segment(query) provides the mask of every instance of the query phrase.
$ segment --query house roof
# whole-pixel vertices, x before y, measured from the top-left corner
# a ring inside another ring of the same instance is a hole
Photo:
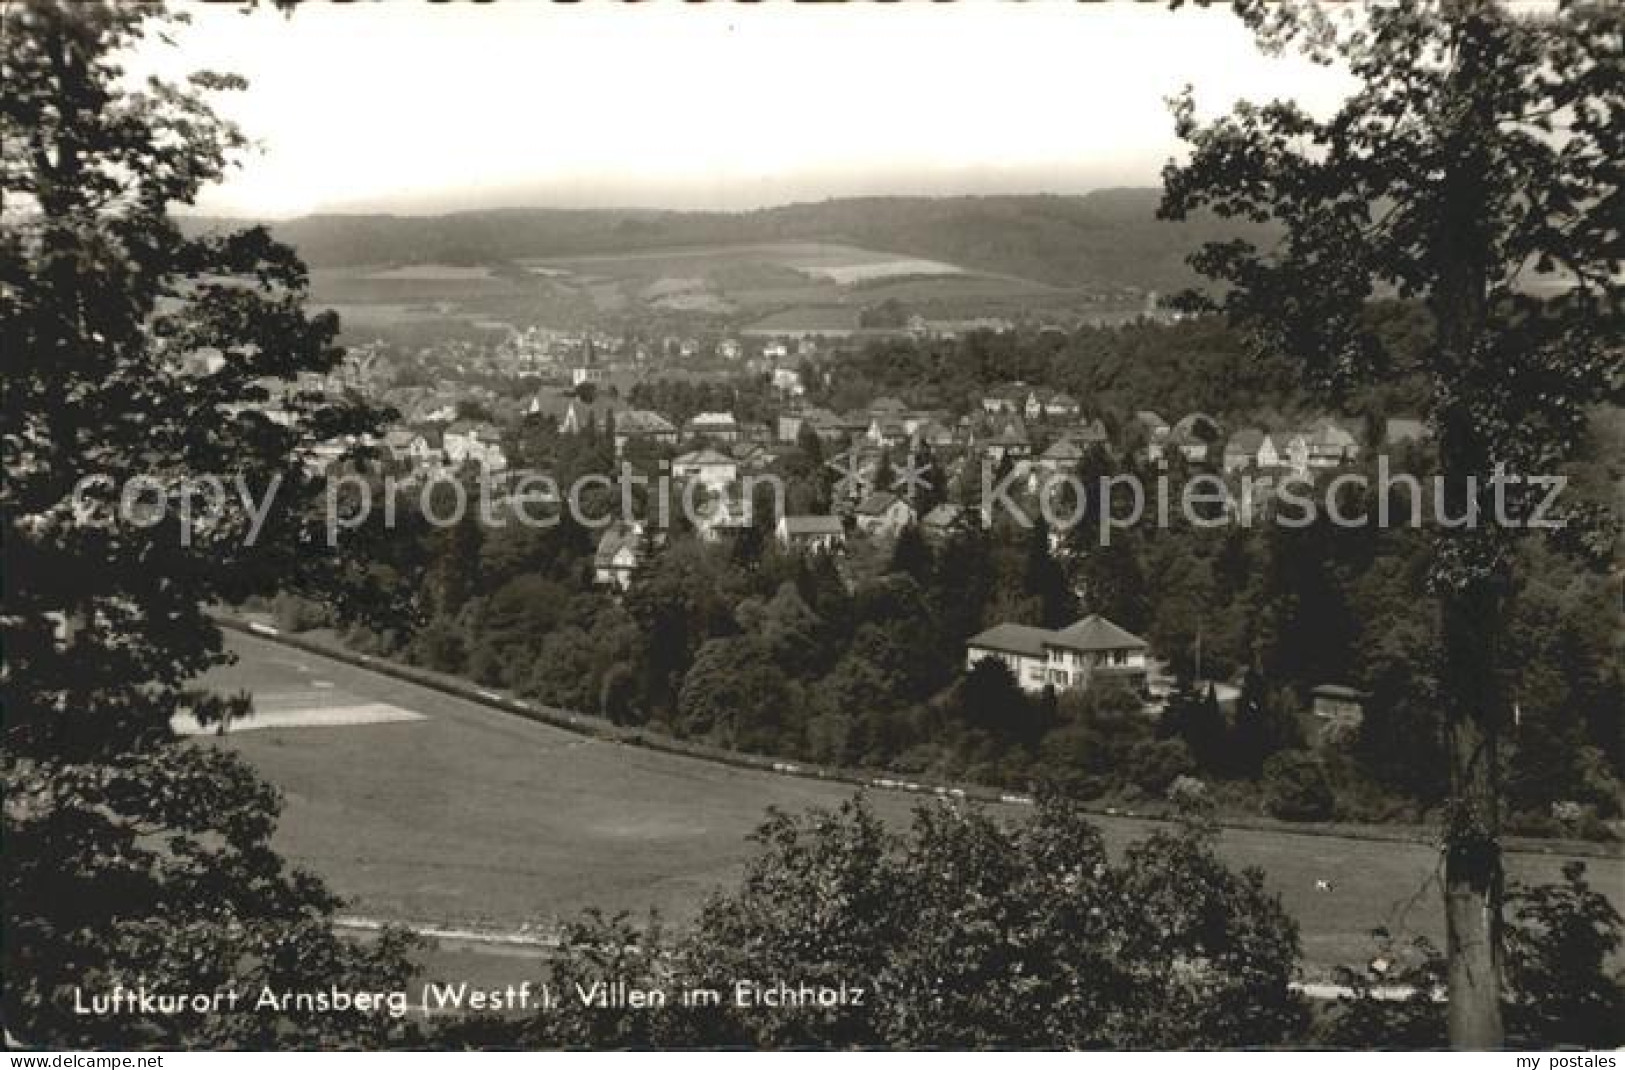
[[[1146,641],[1097,614],[1092,614],[1055,633],[1059,642],[1054,644],[1085,651],[1119,650],[1135,648],[1144,649],[1147,645]]]
[[[1294,440],[1301,440],[1306,448],[1310,437],[1302,432],[1294,431],[1276,431],[1267,433],[1263,437],[1263,441],[1270,443],[1276,452],[1280,453],[1289,451]]]
[[[1043,460],[1054,461],[1077,461],[1083,457],[1085,451],[1068,437],[1063,436],[1044,451],[1041,456]]]
[[[840,417],[830,410],[822,408],[810,408],[805,410],[800,414],[802,419],[816,428],[834,429],[839,427],[841,423]]]
[[[711,426],[731,428],[737,426],[737,421],[733,414],[728,412],[711,411],[698,413],[686,423],[688,427],[707,427]]]
[[[839,517],[826,515],[787,515],[782,517],[780,522],[786,535],[819,535],[844,534],[844,528]]]
[[[662,415],[651,410],[630,409],[616,415],[615,429],[618,434],[669,434],[676,432],[676,427]]]
[[[945,528],[950,527],[961,522],[964,515],[963,507],[950,503],[944,503],[936,506],[926,513],[922,521],[923,526],[937,528]]]
[[[1046,629],[1011,623],[1000,623],[967,640],[967,646],[1037,657],[1044,656],[1045,643],[1052,639],[1054,633]]]
[[[1322,684],[1313,688],[1311,692],[1313,697],[1350,701],[1363,701],[1369,697],[1366,693],[1350,686],[1335,684]]]
[[[1388,442],[1393,443],[1422,440],[1426,435],[1426,428],[1423,421],[1416,417],[1391,417],[1385,421],[1385,437]]]
[[[1143,649],[1147,646],[1145,641],[1098,615],[1091,615],[1059,631],[1011,623],[1001,623],[969,639],[967,646],[1038,657],[1044,656],[1046,648],[1057,647],[1084,652],[1092,652]]]
[[[733,466],[738,463],[732,458],[712,448],[706,448],[688,452],[679,456],[673,461],[673,465],[724,465]]]
[[[1012,418],[1001,427],[998,431],[989,441],[994,445],[1015,444],[1027,444],[1029,440],[1026,431],[1025,425],[1018,419]]]
[[[1329,419],[1324,419],[1317,422],[1313,431],[1312,445],[1340,449],[1352,449],[1358,445],[1356,436],[1346,428]]]
[[[907,504],[899,497],[889,492],[883,491],[876,491],[863,499],[856,508],[856,513],[864,515],[877,516],[883,514],[898,503]]]
[[[1359,447],[1353,436],[1345,431],[1317,431],[1307,438],[1311,453],[1320,455],[1335,454],[1341,457],[1353,454]]]

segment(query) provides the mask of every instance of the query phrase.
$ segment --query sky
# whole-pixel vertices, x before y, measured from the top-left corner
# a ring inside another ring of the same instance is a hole
[[[1204,114],[1226,109],[1237,99],[1294,98],[1319,114],[1331,110],[1349,86],[1344,75],[1294,58],[1265,58],[1229,12],[1123,2],[1083,5],[1043,0],[1021,5],[974,0],[948,5],[637,4],[557,5],[539,0],[503,0],[487,5],[389,1],[340,5],[308,4],[292,17],[195,4],[174,48],[144,47],[129,69],[174,76],[196,68],[236,71],[251,84],[218,104],[257,144],[241,169],[201,198],[198,211],[278,219],[317,211],[425,213],[503,206],[741,209],[847,195],[1078,192],[1104,187],[1156,184],[1162,164],[1180,151],[1165,100],[1188,82]]]

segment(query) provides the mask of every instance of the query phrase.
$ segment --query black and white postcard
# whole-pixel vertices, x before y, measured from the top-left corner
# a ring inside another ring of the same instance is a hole
[[[1625,6],[1606,0],[741,3],[364,0],[0,0],[0,285],[4,915],[0,1021],[12,1051],[132,1053],[119,1067],[163,1066],[160,1053],[363,1051],[1514,1051],[1529,1070],[1611,1066],[1625,1039],[1625,438]]]

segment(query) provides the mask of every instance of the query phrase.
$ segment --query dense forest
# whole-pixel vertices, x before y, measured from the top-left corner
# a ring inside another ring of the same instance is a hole
[[[1064,391],[1080,401],[1089,415],[1101,418],[1122,448],[1133,444],[1124,440],[1130,418],[1139,410],[1154,410],[1171,422],[1190,412],[1204,412],[1231,426],[1287,427],[1325,413],[1327,401],[1307,391],[1294,353],[1257,350],[1217,318],[1198,317],[1171,323],[1148,322],[1035,332],[979,331],[954,339],[898,337],[877,341],[862,349],[838,351],[803,374],[818,401],[840,411],[862,406],[878,395],[896,395],[915,407],[961,413],[976,405],[981,392],[1015,381]],[[1420,414],[1426,391],[1413,362],[1427,336],[1426,318],[1414,305],[1383,301],[1367,311],[1372,323],[1392,342],[1397,356],[1378,381],[1330,398],[1343,415],[1361,424],[1370,443],[1386,417]]]

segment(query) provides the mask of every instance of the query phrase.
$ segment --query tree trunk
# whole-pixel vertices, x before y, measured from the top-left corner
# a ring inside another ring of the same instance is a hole
[[[1442,599],[1446,670],[1446,745],[1450,765],[1451,799],[1445,847],[1445,895],[1449,1041],[1456,1050],[1498,1049],[1503,1045],[1501,933],[1503,878],[1499,838],[1498,711],[1493,660],[1503,609],[1500,598],[1482,584]]]
[[[1493,514],[1485,508],[1466,529],[1442,532],[1435,581],[1438,585],[1443,662],[1440,678],[1451,794],[1445,834],[1445,889],[1449,1042],[1457,1050],[1497,1049],[1503,1047],[1501,925],[1503,882],[1500,840],[1498,738],[1505,705],[1499,674],[1509,564],[1498,551],[1501,533],[1493,529]],[[1486,178],[1492,166],[1489,149],[1493,130],[1492,88],[1486,77],[1490,42],[1477,0],[1460,0],[1447,8],[1454,22],[1455,52],[1449,101],[1443,111],[1456,116],[1455,128],[1445,135],[1447,165],[1438,201],[1442,214],[1434,252],[1435,284],[1431,302],[1437,333],[1435,376],[1447,387],[1437,416],[1443,501],[1454,519],[1485,504],[1482,482],[1492,470],[1495,452],[1459,384],[1485,380],[1483,341],[1489,326],[1488,290],[1494,253]]]

